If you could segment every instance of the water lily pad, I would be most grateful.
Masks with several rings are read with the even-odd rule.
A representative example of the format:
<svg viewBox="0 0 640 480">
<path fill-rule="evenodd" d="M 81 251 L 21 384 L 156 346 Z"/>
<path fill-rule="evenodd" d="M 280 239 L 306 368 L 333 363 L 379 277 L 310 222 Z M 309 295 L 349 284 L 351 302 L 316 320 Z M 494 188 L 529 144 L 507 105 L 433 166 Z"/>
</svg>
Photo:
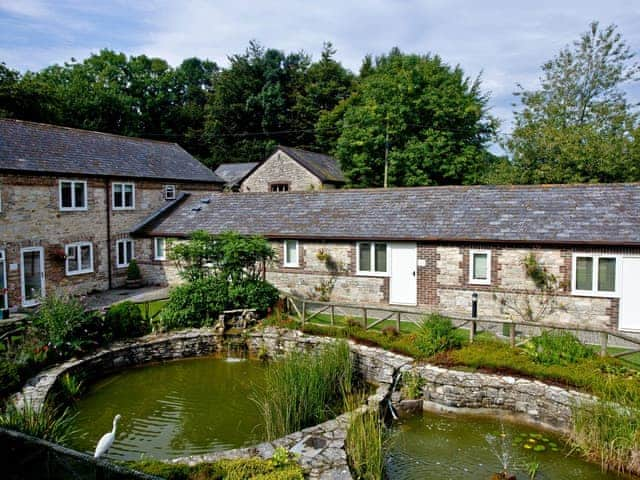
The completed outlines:
<svg viewBox="0 0 640 480">
<path fill-rule="evenodd" d="M 546 450 L 546 446 L 542 445 L 543 444 L 538 444 L 532 449 L 537 452 L 541 452 Z"/>
</svg>

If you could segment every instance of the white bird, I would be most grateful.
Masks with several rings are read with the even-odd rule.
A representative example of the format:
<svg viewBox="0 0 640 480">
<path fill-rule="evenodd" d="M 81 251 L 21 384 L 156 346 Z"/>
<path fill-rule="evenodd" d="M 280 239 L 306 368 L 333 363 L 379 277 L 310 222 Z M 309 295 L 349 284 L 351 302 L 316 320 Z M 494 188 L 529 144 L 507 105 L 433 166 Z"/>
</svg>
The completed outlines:
<svg viewBox="0 0 640 480">
<path fill-rule="evenodd" d="M 94 458 L 98 458 L 107 452 L 114 442 L 115 438 L 117 423 L 121 417 L 118 413 L 114 418 L 113 423 L 113 427 L 112 431 L 104 434 L 98 443 L 94 454 Z"/>
</svg>

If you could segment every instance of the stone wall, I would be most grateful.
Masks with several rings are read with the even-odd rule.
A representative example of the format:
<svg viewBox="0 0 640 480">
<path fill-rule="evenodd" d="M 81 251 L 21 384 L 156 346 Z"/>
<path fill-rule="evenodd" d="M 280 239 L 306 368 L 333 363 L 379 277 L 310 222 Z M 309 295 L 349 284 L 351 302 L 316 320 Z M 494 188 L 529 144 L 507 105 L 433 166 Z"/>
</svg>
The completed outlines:
<svg viewBox="0 0 640 480">
<path fill-rule="evenodd" d="M 451 370 L 426 364 L 412 367 L 411 371 L 421 376 L 425 381 L 423 391 L 424 409 L 437 410 L 498 413 L 502 415 L 505 413 L 520 421 L 565 433 L 571 429 L 572 407 L 581 403 L 594 401 L 595 397 L 572 390 L 565 389 L 538 381 L 499 375 Z"/>
<path fill-rule="evenodd" d="M 59 178 L 54 176 L 2 174 L 0 178 L 0 250 L 5 250 L 10 306 L 16 307 L 22 304 L 21 293 L 20 249 L 26 247 L 43 247 L 45 264 L 45 293 L 60 289 L 79 294 L 108 289 L 109 245 L 111 250 L 112 286 L 122 285 L 126 277 L 126 268 L 116 268 L 116 240 L 129 237 L 129 233 L 135 225 L 165 204 L 164 193 L 164 182 L 135 180 L 135 209 L 112 211 L 111 206 L 111 179 L 74 176 L 63 179 L 87 181 L 87 211 L 61 211 L 59 207 Z M 91 242 L 93 246 L 93 273 L 65 275 L 65 261 L 52 255 L 52 251 L 64 249 L 65 245 L 81 241 Z M 134 252 L 136 257 L 152 258 L 152 251 L 146 243 L 150 240 L 134 239 Z M 217 187 L 210 184 L 182 184 L 178 182 L 166 182 L 176 185 L 177 191 L 211 190 Z M 167 283 L 160 271 L 153 271 L 153 283 Z M 112 236 L 108 239 L 108 223 Z"/>
<path fill-rule="evenodd" d="M 250 174 L 242 183 L 240 189 L 241 192 L 267 192 L 271 191 L 271 184 L 277 183 L 288 184 L 289 191 L 306 191 L 323 188 L 321 180 L 283 152 L 277 151 Z"/>
</svg>

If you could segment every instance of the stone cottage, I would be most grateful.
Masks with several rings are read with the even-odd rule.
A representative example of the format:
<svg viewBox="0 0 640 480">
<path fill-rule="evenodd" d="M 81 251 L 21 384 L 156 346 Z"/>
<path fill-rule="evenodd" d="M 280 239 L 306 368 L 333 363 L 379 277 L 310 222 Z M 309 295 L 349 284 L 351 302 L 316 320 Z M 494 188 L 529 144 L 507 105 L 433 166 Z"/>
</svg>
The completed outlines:
<svg viewBox="0 0 640 480">
<path fill-rule="evenodd" d="M 229 230 L 266 236 L 274 245 L 279 259 L 267 268 L 266 277 L 280 289 L 309 298 L 328 297 L 336 301 L 380 305 L 407 305 L 458 316 L 469 316 L 472 293 L 477 294 L 479 317 L 496 318 L 513 314 L 513 308 L 530 304 L 535 310 L 548 298 L 556 303 L 546 320 L 640 332 L 640 184 L 602 185 L 487 186 L 341 190 L 297 193 L 191 194 L 137 228 L 133 235 L 142 238 L 183 238 L 196 229 L 204 229 L 214 234 Z M 536 269 L 553 281 L 554 289 L 542 292 L 525 264 L 532 254 Z M 173 267 L 163 262 L 156 265 L 160 276 L 168 276 Z"/>
<path fill-rule="evenodd" d="M 127 266 L 133 257 L 139 262 L 144 276 L 150 272 L 148 268 L 165 257 L 163 240 L 141 242 L 129 236 L 133 228 L 151 214 L 175 202 L 186 192 L 220 190 L 225 182 L 176 144 L 0 118 L 0 307 L 32 306 L 49 291 L 55 288 L 68 289 L 76 294 L 116 287 L 123 284 Z M 164 280 L 155 276 L 154 281 Z"/>
<path fill-rule="evenodd" d="M 346 182 L 337 159 L 328 155 L 280 145 L 268 158 L 261 162 L 221 164 L 214 172 L 226 181 L 226 189 L 244 192 L 282 192 L 304 191 L 341 188 Z"/>
</svg>

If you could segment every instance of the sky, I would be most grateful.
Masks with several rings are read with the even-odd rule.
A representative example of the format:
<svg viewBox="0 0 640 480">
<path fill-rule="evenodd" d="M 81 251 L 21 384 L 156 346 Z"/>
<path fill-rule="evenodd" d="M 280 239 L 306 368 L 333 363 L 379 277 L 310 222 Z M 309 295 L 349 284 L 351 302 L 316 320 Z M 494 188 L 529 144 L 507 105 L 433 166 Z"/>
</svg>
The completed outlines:
<svg viewBox="0 0 640 480">
<path fill-rule="evenodd" d="M 179 1 L 149 0 L 0 0 L 0 61 L 19 71 L 35 70 L 74 58 L 80 60 L 105 47 L 132 55 L 144 54 L 164 58 L 174 65 L 189 57 L 209 58 L 222 66 L 227 65 L 227 55 L 244 52 L 250 40 L 256 40 L 266 47 L 290 51 L 303 50 L 318 59 L 324 41 L 331 41 L 337 50 L 336 59 L 355 72 L 366 54 L 379 55 L 396 46 L 408 53 L 436 53 L 451 65 L 459 64 L 470 77 L 482 74 L 483 88 L 491 94 L 491 113 L 502 121 L 501 132 L 508 133 L 512 126 L 514 95 L 518 83 L 527 89 L 538 86 L 541 65 L 579 37 L 594 19 L 604 25 L 615 24 L 640 58 L 640 0 L 509 0 L 385 0 L 352 1 L 348 0 L 297 1 L 289 0 L 183 0 Z M 640 102 L 640 84 L 627 86 L 631 101 Z"/>
</svg>

